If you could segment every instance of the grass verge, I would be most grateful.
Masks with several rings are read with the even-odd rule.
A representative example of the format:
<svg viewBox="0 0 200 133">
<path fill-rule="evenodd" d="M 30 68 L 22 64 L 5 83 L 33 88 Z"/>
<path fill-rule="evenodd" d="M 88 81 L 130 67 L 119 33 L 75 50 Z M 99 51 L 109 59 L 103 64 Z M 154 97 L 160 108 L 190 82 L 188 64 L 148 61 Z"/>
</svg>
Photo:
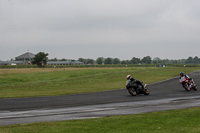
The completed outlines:
<svg viewBox="0 0 200 133">
<path fill-rule="evenodd" d="M 62 95 L 91 92 L 110 90 L 116 89 L 125 88 L 126 75 L 130 74 L 137 79 L 142 81 L 147 84 L 156 82 L 174 77 L 179 75 L 180 71 L 187 73 L 199 70 L 199 67 L 167 67 L 163 68 L 157 67 L 134 67 L 130 68 L 55 68 L 41 68 L 19 69 L 0 69 L 0 98 L 28 97 L 45 96 Z"/>
<path fill-rule="evenodd" d="M 200 132 L 200 121 L 199 123 L 200 115 L 200 107 L 196 108 L 184 109 L 178 110 L 174 110 L 157 112 L 138 114 L 119 116 L 106 117 L 100 118 L 90 119 L 78 120 L 74 120 L 55 122 L 44 122 L 28 124 L 13 125 L 0 127 L 0 133 L 33 133 L 40 132 L 45 133 L 49 132 L 54 133 L 103 133 L 101 132 L 110 133 L 170 133 L 196 133 Z"/>
</svg>

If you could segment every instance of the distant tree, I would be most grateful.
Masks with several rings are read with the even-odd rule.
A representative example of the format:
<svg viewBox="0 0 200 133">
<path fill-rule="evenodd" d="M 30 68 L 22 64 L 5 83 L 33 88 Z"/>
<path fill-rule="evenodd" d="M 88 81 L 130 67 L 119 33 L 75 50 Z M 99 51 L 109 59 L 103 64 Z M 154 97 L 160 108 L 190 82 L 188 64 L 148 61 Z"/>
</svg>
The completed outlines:
<svg viewBox="0 0 200 133">
<path fill-rule="evenodd" d="M 109 58 L 109 57 L 105 59 L 104 64 L 112 64 L 112 58 Z"/>
<path fill-rule="evenodd" d="M 58 59 L 56 57 L 52 59 L 49 59 L 49 61 L 58 61 Z"/>
<path fill-rule="evenodd" d="M 169 59 L 164 59 L 163 62 L 165 64 L 169 64 Z"/>
<path fill-rule="evenodd" d="M 159 57 L 155 57 L 152 61 L 153 64 L 162 64 L 163 63 L 163 59 L 162 61 Z"/>
<path fill-rule="evenodd" d="M 187 64 L 193 64 L 193 57 L 189 56 L 191 57 L 188 57 L 188 59 L 186 61 Z"/>
<path fill-rule="evenodd" d="M 186 60 L 187 59 L 180 59 L 178 63 L 181 64 L 185 64 Z"/>
<path fill-rule="evenodd" d="M 173 65 L 174 64 L 178 64 L 178 60 L 172 60 Z"/>
<path fill-rule="evenodd" d="M 131 64 L 131 61 L 129 60 L 123 60 L 122 59 L 121 64 Z"/>
<path fill-rule="evenodd" d="M 94 60 L 92 59 L 87 59 L 86 62 L 86 64 L 94 64 Z"/>
<path fill-rule="evenodd" d="M 85 64 L 86 64 L 86 60 L 82 58 L 79 58 L 78 61 L 83 62 Z"/>
<path fill-rule="evenodd" d="M 113 64 L 120 64 L 120 59 L 116 58 L 113 59 Z"/>
<path fill-rule="evenodd" d="M 125 60 L 123 60 L 122 59 L 121 64 L 127 64 Z"/>
<path fill-rule="evenodd" d="M 64 58 L 59 61 L 66 61 L 68 60 Z"/>
<path fill-rule="evenodd" d="M 40 67 L 43 67 L 41 66 L 46 65 L 48 59 L 47 55 L 48 57 L 48 53 L 45 54 L 44 52 L 39 52 L 38 55 L 37 53 L 33 59 L 33 62 L 31 63 L 36 64 Z"/>
<path fill-rule="evenodd" d="M 200 59 L 199 57 L 197 62 L 198 62 L 199 65 L 200 63 Z"/>
<path fill-rule="evenodd" d="M 141 63 L 147 64 L 151 64 L 151 57 L 149 56 L 144 57 L 141 61 Z"/>
<path fill-rule="evenodd" d="M 96 63 L 99 64 L 103 64 L 103 57 L 99 57 L 96 59 Z"/>
<path fill-rule="evenodd" d="M 140 58 L 133 57 L 130 62 L 133 64 L 139 64 L 140 62 Z"/>
<path fill-rule="evenodd" d="M 196 64 L 200 63 L 199 62 L 199 59 L 196 55 L 193 59 L 193 63 Z"/>
</svg>

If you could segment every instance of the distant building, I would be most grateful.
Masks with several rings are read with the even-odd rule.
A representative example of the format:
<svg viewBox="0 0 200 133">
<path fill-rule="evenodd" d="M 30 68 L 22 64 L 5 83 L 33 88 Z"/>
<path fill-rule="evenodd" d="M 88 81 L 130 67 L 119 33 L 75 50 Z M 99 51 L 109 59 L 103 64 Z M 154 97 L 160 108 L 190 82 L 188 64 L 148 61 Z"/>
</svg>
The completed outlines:
<svg viewBox="0 0 200 133">
<path fill-rule="evenodd" d="M 26 64 L 22 61 L 0 61 L 0 65 L 23 65 Z"/>
<path fill-rule="evenodd" d="M 73 60 L 69 61 L 49 61 L 48 60 L 47 65 L 83 65 L 84 63 L 79 61 Z"/>
<path fill-rule="evenodd" d="M 0 61 L 0 65 L 28 65 L 28 64 L 32 65 L 32 62 L 35 56 L 36 55 L 30 52 L 27 52 L 19 56 L 15 57 L 15 61 Z M 85 63 L 78 61 L 74 60 L 71 60 L 67 61 L 49 61 L 48 60 L 47 65 L 82 65 Z"/>
<path fill-rule="evenodd" d="M 15 60 L 18 61 L 22 61 L 26 64 L 32 64 L 33 59 L 35 56 L 35 54 L 28 52 L 26 53 L 25 53 L 19 56 L 15 57 Z"/>
</svg>

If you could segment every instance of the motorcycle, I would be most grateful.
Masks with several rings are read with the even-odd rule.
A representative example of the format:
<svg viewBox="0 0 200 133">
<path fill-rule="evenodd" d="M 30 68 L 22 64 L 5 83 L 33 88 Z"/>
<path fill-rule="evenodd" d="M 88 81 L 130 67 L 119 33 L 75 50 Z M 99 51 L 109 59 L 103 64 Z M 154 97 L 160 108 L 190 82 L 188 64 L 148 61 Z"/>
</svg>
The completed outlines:
<svg viewBox="0 0 200 133">
<path fill-rule="evenodd" d="M 128 82 L 127 80 L 126 87 L 128 91 L 132 96 L 136 96 L 138 94 L 139 95 L 140 94 L 149 95 L 150 92 L 148 88 L 147 89 L 147 84 L 143 85 L 143 82 L 137 81 L 136 82 L 129 80 Z"/>
<path fill-rule="evenodd" d="M 181 77 L 180 81 L 180 85 L 181 83 L 183 87 L 186 91 L 189 91 L 193 89 L 193 90 L 197 90 L 197 87 L 194 81 L 193 80 L 192 78 L 191 80 L 184 78 L 186 77 Z"/>
</svg>

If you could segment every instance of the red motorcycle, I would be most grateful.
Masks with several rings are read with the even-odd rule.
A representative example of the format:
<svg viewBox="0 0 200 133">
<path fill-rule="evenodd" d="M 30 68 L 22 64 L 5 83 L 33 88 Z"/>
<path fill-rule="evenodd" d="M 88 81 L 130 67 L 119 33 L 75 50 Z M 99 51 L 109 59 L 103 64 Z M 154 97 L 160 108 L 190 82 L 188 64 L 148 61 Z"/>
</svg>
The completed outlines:
<svg viewBox="0 0 200 133">
<path fill-rule="evenodd" d="M 191 89 L 196 90 L 197 90 L 197 87 L 194 81 L 192 80 L 194 79 L 189 79 L 191 80 L 184 78 L 186 77 L 182 77 L 180 80 L 180 82 L 185 90 L 188 91 L 193 90 Z"/>
</svg>

